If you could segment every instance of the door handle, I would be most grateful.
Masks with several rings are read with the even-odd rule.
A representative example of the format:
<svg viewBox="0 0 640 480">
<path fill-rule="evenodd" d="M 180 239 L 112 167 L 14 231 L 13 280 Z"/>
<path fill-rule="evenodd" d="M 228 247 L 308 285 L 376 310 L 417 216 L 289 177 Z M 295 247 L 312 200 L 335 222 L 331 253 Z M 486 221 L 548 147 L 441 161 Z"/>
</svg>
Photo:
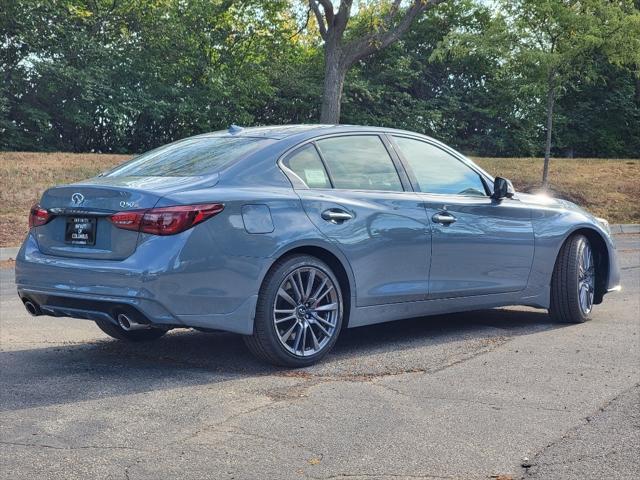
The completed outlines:
<svg viewBox="0 0 640 480">
<path fill-rule="evenodd" d="M 324 211 L 323 211 L 321 215 L 323 219 L 332 223 L 337 224 L 344 222 L 353 218 L 353 215 L 343 210 L 337 209 L 329 209 Z"/>
<path fill-rule="evenodd" d="M 449 225 L 457 221 L 456 217 L 446 212 L 439 212 L 441 213 L 437 213 L 432 216 L 432 220 L 437 223 L 439 223 L 443 225 Z"/>
</svg>

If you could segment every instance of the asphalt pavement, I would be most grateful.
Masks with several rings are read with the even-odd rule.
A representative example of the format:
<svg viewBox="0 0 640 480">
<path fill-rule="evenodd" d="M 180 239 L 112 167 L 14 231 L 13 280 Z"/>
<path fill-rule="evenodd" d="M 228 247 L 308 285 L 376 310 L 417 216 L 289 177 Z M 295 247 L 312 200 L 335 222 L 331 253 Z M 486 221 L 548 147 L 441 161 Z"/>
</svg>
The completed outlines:
<svg viewBox="0 0 640 480">
<path fill-rule="evenodd" d="M 526 308 L 500 309 L 402 321 L 344 331 L 333 352 L 322 364 L 295 372 L 262 365 L 250 356 L 238 335 L 176 331 L 157 341 L 143 344 L 124 344 L 105 337 L 91 321 L 27 316 L 15 292 L 12 269 L 0 269 L 0 477 L 10 479 L 161 479 L 165 478 L 286 479 L 510 478 L 561 479 L 636 479 L 640 466 L 640 235 L 617 235 L 623 278 L 623 291 L 607 296 L 590 321 L 580 325 L 554 324 L 543 311 Z"/>
</svg>

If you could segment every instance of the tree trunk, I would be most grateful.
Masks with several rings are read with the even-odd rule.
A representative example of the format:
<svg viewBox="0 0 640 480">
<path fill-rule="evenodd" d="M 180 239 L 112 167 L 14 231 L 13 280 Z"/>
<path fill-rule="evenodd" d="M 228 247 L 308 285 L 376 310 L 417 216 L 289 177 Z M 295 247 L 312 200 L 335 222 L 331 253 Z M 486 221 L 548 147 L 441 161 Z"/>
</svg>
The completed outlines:
<svg viewBox="0 0 640 480">
<path fill-rule="evenodd" d="M 326 44 L 325 48 L 324 89 L 321 109 L 320 122 L 324 124 L 338 124 L 340 120 L 341 100 L 347 67 L 342 61 L 340 49 L 335 45 Z"/>
<path fill-rule="evenodd" d="M 553 113 L 555 101 L 555 87 L 550 81 L 549 89 L 547 94 L 546 121 L 546 139 L 544 163 L 542 183 L 542 187 L 546 189 L 548 186 L 548 177 L 550 156 L 551 152 L 553 119 Z"/>
</svg>

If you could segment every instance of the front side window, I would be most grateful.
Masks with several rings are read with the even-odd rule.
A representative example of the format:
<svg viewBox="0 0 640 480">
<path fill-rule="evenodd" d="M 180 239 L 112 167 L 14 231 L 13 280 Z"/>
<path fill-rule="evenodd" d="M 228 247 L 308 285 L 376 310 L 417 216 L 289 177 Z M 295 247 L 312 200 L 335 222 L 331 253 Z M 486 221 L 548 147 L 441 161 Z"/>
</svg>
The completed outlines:
<svg viewBox="0 0 640 480">
<path fill-rule="evenodd" d="M 245 137 L 200 137 L 198 138 L 190 138 L 149 151 L 110 171 L 105 176 L 112 177 L 135 176 L 159 176 L 163 177 L 176 176 L 199 176 L 214 173 L 222 167 L 246 155 L 268 143 L 268 139 Z"/>
<path fill-rule="evenodd" d="M 301 148 L 296 151 L 284 161 L 284 165 L 292 171 L 310 188 L 331 188 L 331 186 L 327 173 L 316 149 L 311 143 Z"/>
<path fill-rule="evenodd" d="M 419 140 L 394 136 L 395 141 L 416 178 L 420 192 L 428 193 L 479 196 L 487 196 L 485 186 L 479 174 L 462 162 L 440 148 Z"/>
<path fill-rule="evenodd" d="M 328 138 L 320 140 L 316 143 L 330 172 L 335 188 L 357 190 L 402 191 L 403 189 L 400 179 L 393 163 L 380 137 L 373 135 L 353 135 Z"/>
</svg>

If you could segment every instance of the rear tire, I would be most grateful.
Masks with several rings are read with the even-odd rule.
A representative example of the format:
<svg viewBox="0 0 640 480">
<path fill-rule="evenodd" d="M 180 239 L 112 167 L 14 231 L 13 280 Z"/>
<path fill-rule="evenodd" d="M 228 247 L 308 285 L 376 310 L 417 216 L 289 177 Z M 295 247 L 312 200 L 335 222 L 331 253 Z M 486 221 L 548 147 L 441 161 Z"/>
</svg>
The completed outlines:
<svg viewBox="0 0 640 480">
<path fill-rule="evenodd" d="M 550 305 L 549 313 L 554 320 L 564 323 L 582 323 L 589 319 L 592 310 L 595 286 L 596 273 L 593 253 L 588 239 L 583 235 L 578 234 L 570 237 L 563 245 L 558 256 L 552 277 Z"/>
<path fill-rule="evenodd" d="M 253 355 L 263 361 L 279 366 L 299 368 L 311 365 L 322 359 L 333 347 L 341 330 L 344 305 L 339 282 L 328 265 L 316 258 L 308 255 L 292 255 L 276 262 L 264 279 L 258 298 L 253 335 L 243 337 L 246 345 Z"/>
<path fill-rule="evenodd" d="M 125 330 L 116 324 L 106 320 L 96 320 L 95 323 L 102 331 L 113 338 L 120 340 L 132 342 L 137 342 L 154 340 L 159 338 L 166 334 L 167 330 L 156 328 L 152 328 L 141 330 L 137 330 L 129 331 Z"/>
</svg>

